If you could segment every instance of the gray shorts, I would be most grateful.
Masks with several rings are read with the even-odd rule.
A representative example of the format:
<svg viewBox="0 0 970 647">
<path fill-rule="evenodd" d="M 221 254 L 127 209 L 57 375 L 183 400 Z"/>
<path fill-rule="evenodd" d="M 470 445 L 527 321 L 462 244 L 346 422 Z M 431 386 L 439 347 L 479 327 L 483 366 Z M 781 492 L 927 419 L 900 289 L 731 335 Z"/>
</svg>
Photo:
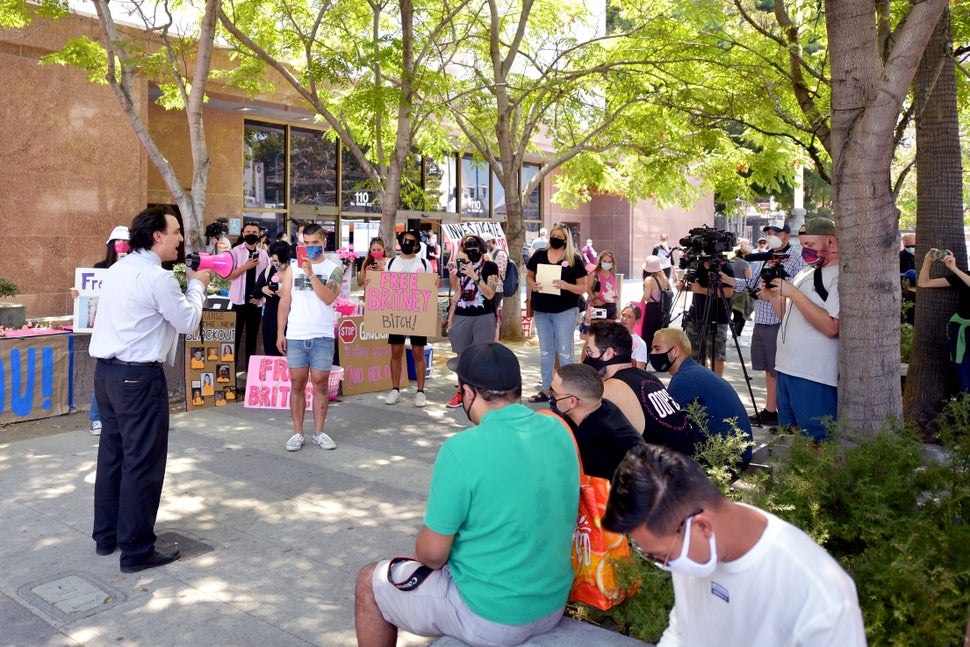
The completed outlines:
<svg viewBox="0 0 970 647">
<path fill-rule="evenodd" d="M 778 331 L 780 324 L 769 325 L 765 324 L 756 324 L 753 329 L 750 348 L 752 369 L 767 371 L 774 375 L 774 371 L 776 356 Z"/>
<path fill-rule="evenodd" d="M 389 582 L 386 576 L 390 559 L 377 563 L 372 578 L 372 587 L 378 607 L 386 621 L 410 633 L 425 636 L 452 636 L 476 647 L 497 647 L 520 644 L 532 636 L 552 630 L 561 620 L 564 607 L 544 617 L 532 622 L 518 625 L 507 625 L 486 620 L 469 609 L 461 597 L 446 565 L 440 570 L 433 571 L 418 588 L 408 591 L 401 591 Z"/>
<path fill-rule="evenodd" d="M 496 317 L 494 313 L 483 314 L 485 315 L 473 316 L 454 315 L 451 324 L 448 329 L 448 337 L 451 343 L 452 351 L 459 354 L 472 345 L 494 341 L 496 328 Z"/>
<path fill-rule="evenodd" d="M 726 358 L 726 351 L 728 331 L 728 324 L 717 324 L 714 339 L 714 346 L 713 359 L 723 362 Z M 684 331 L 691 343 L 692 349 L 692 358 L 696 361 L 700 361 L 699 358 L 701 342 L 698 329 L 692 320 L 687 320 L 684 325 Z M 705 332 L 706 339 L 705 344 L 705 359 L 711 358 L 711 335 L 710 326 L 715 324 L 709 324 Z"/>
</svg>

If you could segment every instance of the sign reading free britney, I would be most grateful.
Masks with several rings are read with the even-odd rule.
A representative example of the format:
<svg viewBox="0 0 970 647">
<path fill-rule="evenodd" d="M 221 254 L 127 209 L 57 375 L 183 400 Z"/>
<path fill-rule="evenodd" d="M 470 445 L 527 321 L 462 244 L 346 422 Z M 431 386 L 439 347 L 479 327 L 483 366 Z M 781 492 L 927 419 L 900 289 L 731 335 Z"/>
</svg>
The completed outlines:
<svg viewBox="0 0 970 647">
<path fill-rule="evenodd" d="M 440 316 L 437 297 L 436 276 L 432 273 L 381 272 L 375 276 L 368 273 L 369 280 L 364 292 L 364 325 L 368 330 L 391 334 L 426 336 L 435 336 L 439 334 Z"/>
</svg>

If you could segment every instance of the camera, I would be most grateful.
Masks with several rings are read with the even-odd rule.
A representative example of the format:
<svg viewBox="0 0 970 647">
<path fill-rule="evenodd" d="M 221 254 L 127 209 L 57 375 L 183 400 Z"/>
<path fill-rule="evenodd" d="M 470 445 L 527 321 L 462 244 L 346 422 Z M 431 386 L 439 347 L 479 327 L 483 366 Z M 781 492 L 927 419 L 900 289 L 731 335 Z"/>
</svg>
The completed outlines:
<svg viewBox="0 0 970 647">
<path fill-rule="evenodd" d="M 949 255 L 949 250 L 941 249 L 932 249 L 929 254 L 930 260 L 939 260 L 944 258 Z"/>
<path fill-rule="evenodd" d="M 730 263 L 723 254 L 733 249 L 736 243 L 736 237 L 734 233 L 705 226 L 690 229 L 688 235 L 679 240 L 680 249 L 683 253 L 678 268 L 685 270 L 684 281 L 685 285 L 689 285 L 695 280 L 709 277 L 711 285 L 717 284 L 719 280 L 719 274 Z"/>
<path fill-rule="evenodd" d="M 591 319 L 607 319 L 607 310 L 604 308 L 591 308 Z"/>
<path fill-rule="evenodd" d="M 776 279 L 785 279 L 789 278 L 789 275 L 782 264 L 777 262 L 770 262 L 762 268 L 760 275 L 760 279 L 764 282 L 767 287 L 771 288 L 771 282 Z"/>
</svg>

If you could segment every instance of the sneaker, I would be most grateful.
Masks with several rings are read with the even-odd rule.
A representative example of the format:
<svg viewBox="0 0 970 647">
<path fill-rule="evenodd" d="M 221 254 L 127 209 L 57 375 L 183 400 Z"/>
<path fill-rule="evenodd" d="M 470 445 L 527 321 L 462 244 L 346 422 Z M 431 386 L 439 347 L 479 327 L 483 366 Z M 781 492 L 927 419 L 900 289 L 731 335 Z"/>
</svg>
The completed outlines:
<svg viewBox="0 0 970 647">
<path fill-rule="evenodd" d="M 778 416 L 777 411 L 769 411 L 764 409 L 760 412 L 761 424 L 764 426 L 776 425 L 778 422 Z M 758 423 L 758 415 L 753 415 L 748 418 L 753 425 Z"/>
<path fill-rule="evenodd" d="M 445 405 L 449 408 L 456 408 L 461 407 L 463 403 L 462 400 L 462 395 L 460 391 Z"/>
<path fill-rule="evenodd" d="M 102 428 L 102 424 L 100 420 L 92 421 L 89 429 L 89 433 L 94 436 L 100 436 Z"/>
<path fill-rule="evenodd" d="M 415 396 L 414 401 L 414 407 L 425 407 L 427 404 L 427 399 L 425 393 L 422 391 L 418 391 Z"/>
<path fill-rule="evenodd" d="M 337 446 L 334 440 L 325 433 L 321 432 L 320 434 L 314 434 L 312 437 L 312 442 L 318 445 L 322 449 L 331 450 L 336 449 Z"/>
<path fill-rule="evenodd" d="M 399 402 L 401 397 L 399 389 L 392 389 L 390 393 L 386 396 L 385 403 L 387 405 L 393 405 Z"/>
<path fill-rule="evenodd" d="M 302 434 L 295 433 L 287 442 L 285 446 L 287 451 L 296 451 L 300 450 L 303 446 L 305 441 Z"/>
</svg>

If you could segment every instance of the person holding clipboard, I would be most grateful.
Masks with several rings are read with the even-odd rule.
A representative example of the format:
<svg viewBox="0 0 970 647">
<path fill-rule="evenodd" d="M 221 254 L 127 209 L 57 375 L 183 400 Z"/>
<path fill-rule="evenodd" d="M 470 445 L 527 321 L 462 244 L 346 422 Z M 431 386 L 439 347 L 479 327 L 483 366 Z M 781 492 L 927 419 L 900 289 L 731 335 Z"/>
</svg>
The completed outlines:
<svg viewBox="0 0 970 647">
<path fill-rule="evenodd" d="M 574 362 L 574 336 L 579 308 L 579 296 L 587 292 L 587 273 L 582 257 L 575 251 L 571 234 L 565 225 L 554 225 L 549 234 L 548 247 L 536 250 L 527 262 L 527 284 L 532 292 L 532 307 L 540 345 L 541 390 L 529 399 L 530 403 L 547 402 L 555 364 L 554 353 L 558 354 L 560 367 Z"/>
</svg>

